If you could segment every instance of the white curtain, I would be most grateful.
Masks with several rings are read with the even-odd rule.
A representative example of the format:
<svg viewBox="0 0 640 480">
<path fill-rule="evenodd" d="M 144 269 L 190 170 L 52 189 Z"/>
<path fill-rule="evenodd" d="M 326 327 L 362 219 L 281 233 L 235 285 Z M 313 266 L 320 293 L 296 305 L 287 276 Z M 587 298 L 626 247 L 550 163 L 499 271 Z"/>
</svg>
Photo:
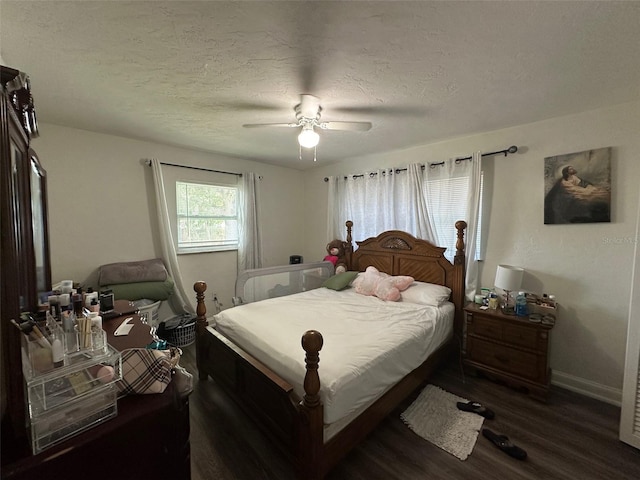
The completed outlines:
<svg viewBox="0 0 640 480">
<path fill-rule="evenodd" d="M 261 234 L 259 224 L 259 213 L 258 209 L 259 199 L 259 177 L 253 173 L 243 173 L 240 191 L 239 211 L 238 220 L 239 237 L 238 252 L 238 271 L 240 272 L 249 269 L 261 268 L 263 259 Z"/>
<path fill-rule="evenodd" d="M 172 278 L 174 282 L 174 292 L 169 298 L 169 303 L 174 313 L 178 315 L 186 313 L 195 314 L 195 311 L 184 289 L 169 219 L 162 171 L 160 162 L 156 159 L 151 159 L 155 193 L 158 223 L 160 231 L 161 257 L 169 274 Z"/>
<path fill-rule="evenodd" d="M 345 177 L 329 177 L 327 237 L 328 241 L 335 238 L 344 239 L 346 219 L 354 221 L 353 238 L 360 240 L 375 236 L 387 230 L 397 229 L 409 232 L 418 237 L 434 241 L 434 235 L 430 224 L 422 190 L 421 165 L 414 164 L 407 167 L 405 172 L 392 169 L 382 169 L 361 175 L 353 175 Z"/>
<path fill-rule="evenodd" d="M 477 286 L 476 242 L 478 226 L 481 172 L 480 168 L 481 152 L 473 154 L 471 160 L 451 160 L 431 165 L 410 164 L 404 169 L 384 169 L 359 175 L 329 178 L 328 198 L 327 239 L 345 239 L 345 220 L 354 220 L 353 239 L 362 240 L 392 229 L 402 230 L 447 249 L 445 255 L 452 261 L 455 254 L 456 235 L 455 222 L 464 219 L 468 225 L 465 235 L 466 277 L 466 297 L 473 301 Z"/>
<path fill-rule="evenodd" d="M 432 212 L 431 219 L 437 245 L 447 247 L 446 256 L 452 261 L 455 254 L 456 232 L 454 227 L 455 222 L 462 219 L 468 223 L 465 233 L 466 278 L 465 294 L 468 300 L 473 300 L 477 287 L 478 267 L 476 257 L 477 236 L 480 207 L 481 153 L 476 151 L 469 160 L 448 160 L 440 164 L 427 165 L 423 171 L 425 198 L 428 212 Z"/>
<path fill-rule="evenodd" d="M 428 206 L 425 200 L 424 192 L 423 167 L 419 164 L 410 164 L 407 168 L 407 182 L 408 186 L 406 198 L 403 203 L 407 206 L 407 223 L 405 231 L 410 232 L 418 238 L 425 239 L 437 244 L 436 242 L 437 238 L 434 227 L 434 221 L 428 213 Z"/>
</svg>

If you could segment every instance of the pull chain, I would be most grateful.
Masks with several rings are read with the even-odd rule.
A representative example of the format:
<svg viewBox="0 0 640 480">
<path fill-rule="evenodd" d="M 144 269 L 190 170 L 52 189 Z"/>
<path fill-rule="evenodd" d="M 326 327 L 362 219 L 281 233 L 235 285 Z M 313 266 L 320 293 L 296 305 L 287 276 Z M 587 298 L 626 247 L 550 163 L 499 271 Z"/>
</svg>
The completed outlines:
<svg viewBox="0 0 640 480">
<path fill-rule="evenodd" d="M 317 155 L 316 157 L 317 150 L 317 146 L 314 146 L 313 148 L 314 158 L 313 156 L 313 161 L 316 162 L 317 160 Z M 299 160 L 302 161 L 302 146 L 299 145 Z"/>
</svg>

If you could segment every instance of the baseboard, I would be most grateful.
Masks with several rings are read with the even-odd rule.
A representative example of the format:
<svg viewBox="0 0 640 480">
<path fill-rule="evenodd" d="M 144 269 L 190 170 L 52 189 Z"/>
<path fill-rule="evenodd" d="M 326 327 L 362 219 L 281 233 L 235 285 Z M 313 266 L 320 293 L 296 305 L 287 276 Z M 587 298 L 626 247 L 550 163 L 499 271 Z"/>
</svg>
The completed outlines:
<svg viewBox="0 0 640 480">
<path fill-rule="evenodd" d="M 551 384 L 557 386 L 619 407 L 622 401 L 622 390 L 603 385 L 592 381 L 554 370 L 552 371 Z"/>
</svg>

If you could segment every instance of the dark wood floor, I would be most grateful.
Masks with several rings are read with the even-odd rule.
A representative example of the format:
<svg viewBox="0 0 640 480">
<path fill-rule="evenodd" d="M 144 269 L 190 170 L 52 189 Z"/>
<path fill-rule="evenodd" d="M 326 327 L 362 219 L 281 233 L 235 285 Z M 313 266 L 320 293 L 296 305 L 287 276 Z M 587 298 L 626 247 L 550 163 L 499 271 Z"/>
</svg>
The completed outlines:
<svg viewBox="0 0 640 480">
<path fill-rule="evenodd" d="M 527 451 L 528 459 L 524 461 L 513 460 L 480 434 L 472 455 L 463 462 L 415 435 L 399 418 L 401 412 L 408 407 L 419 391 L 383 421 L 375 431 L 330 473 L 328 480 L 364 480 L 463 479 L 467 480 L 556 479 L 588 480 L 593 479 L 640 479 L 640 451 L 618 440 L 619 408 L 558 388 L 552 388 L 548 404 L 540 403 L 521 393 L 483 378 L 462 374 L 455 360 L 438 372 L 430 382 L 456 395 L 481 402 L 496 412 L 495 420 L 485 420 L 484 427 L 508 436 L 515 443 Z M 286 460 L 218 388 L 212 380 L 204 382 L 195 381 L 195 388 L 190 400 L 191 418 L 192 480 L 229 479 L 251 480 L 260 479 L 293 480 L 293 472 Z M 195 374 L 194 346 L 185 349 L 181 364 Z"/>
</svg>

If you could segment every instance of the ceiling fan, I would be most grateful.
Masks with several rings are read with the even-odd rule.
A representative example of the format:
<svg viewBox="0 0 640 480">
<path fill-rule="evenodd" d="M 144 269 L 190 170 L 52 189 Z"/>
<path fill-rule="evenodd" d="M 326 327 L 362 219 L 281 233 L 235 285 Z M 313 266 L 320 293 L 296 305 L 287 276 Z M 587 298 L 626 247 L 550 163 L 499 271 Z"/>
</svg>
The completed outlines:
<svg viewBox="0 0 640 480">
<path fill-rule="evenodd" d="M 312 95 L 306 94 L 300 94 L 301 99 L 299 104 L 294 107 L 296 119 L 296 123 L 274 123 L 252 124 L 245 124 L 242 126 L 248 128 L 271 127 L 279 127 L 300 128 L 300 133 L 298 136 L 299 147 L 312 148 L 316 147 L 319 141 L 319 136 L 315 129 L 332 130 L 359 131 L 369 131 L 373 125 L 369 122 L 321 121 L 321 116 L 322 108 L 320 104 L 320 99 Z"/>
</svg>

